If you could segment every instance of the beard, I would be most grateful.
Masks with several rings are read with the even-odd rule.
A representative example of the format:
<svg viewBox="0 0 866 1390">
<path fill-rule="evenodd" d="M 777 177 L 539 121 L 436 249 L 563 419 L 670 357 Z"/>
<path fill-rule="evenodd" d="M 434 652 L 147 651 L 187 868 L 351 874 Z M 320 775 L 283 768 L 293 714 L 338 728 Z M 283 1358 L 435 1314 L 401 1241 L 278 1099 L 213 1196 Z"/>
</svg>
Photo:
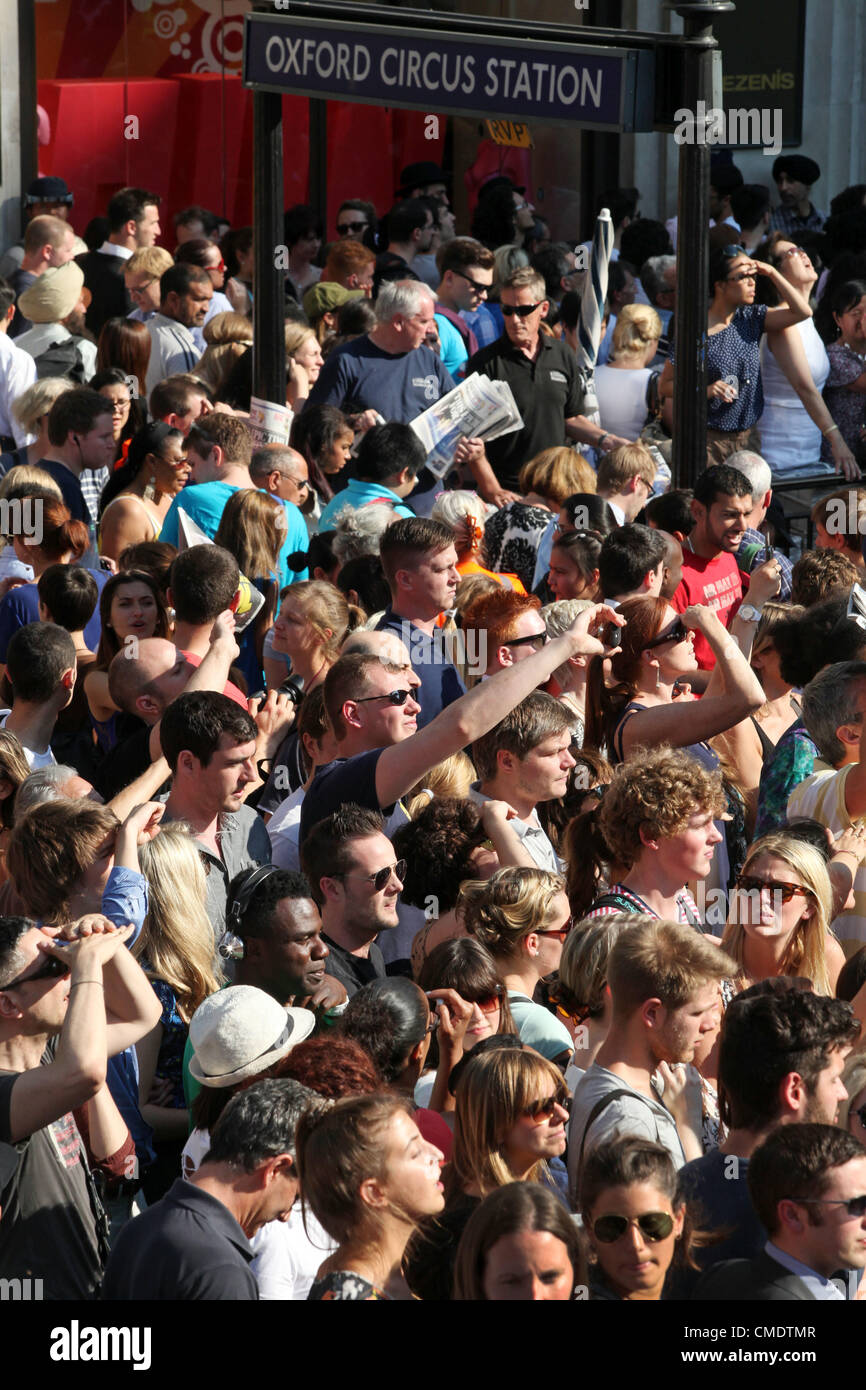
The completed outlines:
<svg viewBox="0 0 866 1390">
<path fill-rule="evenodd" d="M 63 321 L 64 325 L 72 336 L 83 336 L 85 332 L 85 316 L 84 312 L 76 310 L 67 316 Z"/>
</svg>

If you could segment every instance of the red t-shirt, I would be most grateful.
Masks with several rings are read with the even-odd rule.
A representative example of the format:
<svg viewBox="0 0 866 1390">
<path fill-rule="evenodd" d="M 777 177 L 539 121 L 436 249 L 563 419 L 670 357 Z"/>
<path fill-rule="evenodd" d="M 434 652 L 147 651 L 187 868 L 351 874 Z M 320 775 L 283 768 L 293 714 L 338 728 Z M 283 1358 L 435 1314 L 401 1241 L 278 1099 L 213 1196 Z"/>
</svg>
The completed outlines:
<svg viewBox="0 0 866 1390">
<path fill-rule="evenodd" d="M 702 604 L 712 609 L 723 625 L 727 628 L 743 597 L 744 587 L 748 588 L 748 577 L 739 570 L 735 555 L 727 552 L 721 552 L 708 560 L 684 549 L 681 582 L 671 600 L 671 606 L 680 613 L 691 605 Z M 702 634 L 695 633 L 694 648 L 699 667 L 705 670 L 712 670 L 716 661 L 712 650 Z"/>
<path fill-rule="evenodd" d="M 224 686 L 223 690 L 223 694 L 233 700 L 246 711 L 248 707 L 247 699 L 236 685 L 232 681 L 227 681 Z M 190 651 L 184 651 L 183 654 L 191 665 L 197 668 L 201 664 L 202 657 Z"/>
</svg>

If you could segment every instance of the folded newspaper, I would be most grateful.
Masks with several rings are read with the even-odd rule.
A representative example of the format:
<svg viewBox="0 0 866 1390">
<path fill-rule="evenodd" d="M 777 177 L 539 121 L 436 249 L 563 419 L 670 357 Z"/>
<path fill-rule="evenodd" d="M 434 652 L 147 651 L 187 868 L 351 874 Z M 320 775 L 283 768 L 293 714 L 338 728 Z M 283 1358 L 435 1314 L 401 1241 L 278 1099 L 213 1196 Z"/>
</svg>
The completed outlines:
<svg viewBox="0 0 866 1390">
<path fill-rule="evenodd" d="M 239 577 L 239 584 L 234 603 L 235 631 L 238 635 L 256 618 L 265 601 L 264 596 L 242 572 Z M 210 545 L 214 544 L 213 540 L 204 532 L 181 506 L 178 510 L 178 553 L 197 545 L 204 544 Z"/>
<path fill-rule="evenodd" d="M 475 372 L 410 423 L 427 451 L 426 465 L 436 477 L 443 478 L 453 466 L 455 450 L 461 437 L 491 440 L 522 428 L 523 422 L 508 384 Z"/>
</svg>

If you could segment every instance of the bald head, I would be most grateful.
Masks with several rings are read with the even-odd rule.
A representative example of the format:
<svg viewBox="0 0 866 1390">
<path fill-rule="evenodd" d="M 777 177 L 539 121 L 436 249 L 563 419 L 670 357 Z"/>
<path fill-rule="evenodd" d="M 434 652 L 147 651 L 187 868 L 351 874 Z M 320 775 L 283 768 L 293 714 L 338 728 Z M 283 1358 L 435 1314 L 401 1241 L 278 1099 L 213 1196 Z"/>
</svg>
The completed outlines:
<svg viewBox="0 0 866 1390">
<path fill-rule="evenodd" d="M 409 653 L 405 645 L 395 633 L 386 630 L 374 631 L 359 629 L 350 634 L 344 642 L 340 650 L 341 656 L 351 654 L 364 654 L 378 657 L 387 665 L 403 669 L 411 665 Z"/>
<path fill-rule="evenodd" d="M 125 712 L 136 715 L 152 725 L 157 722 L 169 704 L 184 688 L 194 668 L 172 643 L 163 638 L 148 638 L 124 648 L 113 658 L 108 671 L 109 692 L 116 705 Z"/>
</svg>

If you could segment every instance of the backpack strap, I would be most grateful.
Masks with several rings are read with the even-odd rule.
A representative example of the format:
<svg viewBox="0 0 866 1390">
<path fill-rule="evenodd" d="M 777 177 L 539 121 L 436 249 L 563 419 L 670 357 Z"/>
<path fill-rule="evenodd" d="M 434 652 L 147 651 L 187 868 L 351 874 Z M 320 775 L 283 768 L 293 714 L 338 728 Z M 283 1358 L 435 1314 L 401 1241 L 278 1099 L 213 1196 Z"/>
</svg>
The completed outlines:
<svg viewBox="0 0 866 1390">
<path fill-rule="evenodd" d="M 616 1100 L 626 1097 L 636 1097 L 645 1102 L 648 1107 L 652 1107 L 652 1101 L 633 1089 L 613 1089 L 600 1098 L 592 1108 L 584 1126 L 576 1165 L 573 1197 L 575 1207 L 578 1207 L 579 1187 L 587 1138 L 592 1125 L 608 1106 Z"/>
<path fill-rule="evenodd" d="M 608 892 L 597 897 L 591 905 L 590 911 L 594 911 L 599 908 L 615 907 L 624 912 L 637 913 L 648 909 L 643 904 L 643 909 L 632 900 L 624 895 L 614 892 Z"/>
</svg>

